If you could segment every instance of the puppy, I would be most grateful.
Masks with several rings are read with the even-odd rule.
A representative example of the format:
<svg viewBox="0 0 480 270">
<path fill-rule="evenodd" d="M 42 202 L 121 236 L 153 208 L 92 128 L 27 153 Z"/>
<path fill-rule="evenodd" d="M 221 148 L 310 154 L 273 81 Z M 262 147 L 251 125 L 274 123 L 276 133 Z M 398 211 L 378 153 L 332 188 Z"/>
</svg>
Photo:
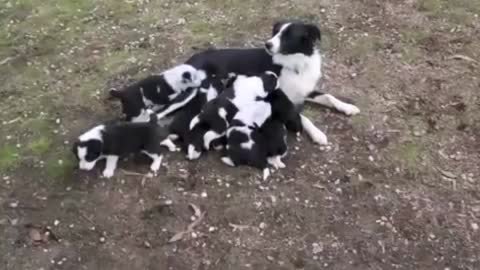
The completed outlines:
<svg viewBox="0 0 480 270">
<path fill-rule="evenodd" d="M 268 91 L 274 89 L 277 85 L 277 76 L 273 73 L 268 71 L 259 76 L 248 76 L 242 75 L 234 76 L 227 84 L 228 88 L 217 97 L 206 104 L 199 115 L 195 116 L 190 123 L 190 127 L 189 136 L 191 140 L 188 145 L 187 154 L 187 158 L 191 160 L 199 158 L 202 151 L 209 150 L 212 142 L 222 140 L 230 124 L 241 108 L 248 108 L 242 113 L 247 114 L 255 113 L 247 109 L 256 102 L 258 98 L 264 98 L 268 95 Z"/>
<path fill-rule="evenodd" d="M 149 122 L 150 116 L 147 111 L 149 109 L 156 111 L 175 103 L 175 107 L 169 109 L 168 113 L 188 103 L 189 99 L 193 98 L 193 90 L 185 92 L 188 89 L 198 87 L 206 77 L 206 72 L 202 70 L 197 69 L 190 65 L 186 64 L 181 64 L 165 71 L 158 75 L 149 76 L 121 90 L 111 90 L 110 93 L 111 96 L 119 99 L 122 105 L 122 110 L 127 121 L 136 122 Z"/>
<path fill-rule="evenodd" d="M 223 90 L 224 86 L 220 78 L 215 76 L 211 77 L 210 76 L 202 82 L 201 86 L 195 89 L 196 93 L 193 99 L 183 108 L 177 113 L 175 115 L 169 126 L 169 133 L 170 131 L 169 139 L 180 142 L 181 147 L 185 152 L 189 143 L 195 139 L 190 137 L 189 126 L 192 119 L 200 113 L 204 105 L 218 96 Z"/>
<path fill-rule="evenodd" d="M 73 144 L 72 150 L 79 163 L 79 168 L 86 171 L 93 169 L 97 162 L 102 159 L 106 159 L 106 166 L 103 172 L 103 177 L 108 178 L 112 177 L 116 168 L 119 157 L 129 154 L 140 152 L 150 157 L 152 161 L 150 168 L 152 172 L 156 175 L 161 165 L 163 154 L 162 156 L 161 141 L 169 134 L 158 127 L 156 115 L 152 112 L 148 112 L 151 116 L 150 121 L 139 123 L 124 122 L 112 124 L 105 124 L 99 125 L 82 134 Z"/>
<path fill-rule="evenodd" d="M 246 165 L 255 167 L 263 170 L 263 179 L 266 180 L 270 174 L 268 163 L 276 168 L 285 168 L 285 164 L 280 159 L 287 154 L 287 127 L 290 131 L 298 133 L 302 131 L 302 125 L 300 116 L 294 105 L 284 93 L 280 90 L 274 90 L 263 100 L 259 100 L 247 110 L 256 111 L 262 111 L 264 114 L 256 114 L 259 118 L 251 117 L 238 117 L 236 116 L 227 132 L 227 146 L 224 155 L 221 159 L 224 163 L 230 166 Z"/>
</svg>

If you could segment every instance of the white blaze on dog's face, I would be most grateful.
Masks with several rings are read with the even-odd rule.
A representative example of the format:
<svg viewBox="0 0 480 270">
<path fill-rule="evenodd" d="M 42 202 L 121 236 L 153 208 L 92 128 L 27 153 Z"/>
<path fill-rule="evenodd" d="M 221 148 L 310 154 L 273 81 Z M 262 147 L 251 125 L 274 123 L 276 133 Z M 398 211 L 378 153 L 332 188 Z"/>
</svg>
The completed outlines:
<svg viewBox="0 0 480 270">
<path fill-rule="evenodd" d="M 279 22 L 274 25 L 271 38 L 265 43 L 265 47 L 268 53 L 273 55 L 278 54 L 288 55 L 297 54 L 312 55 L 314 51 L 316 42 L 321 39 L 321 33 L 319 29 L 316 25 L 299 22 Z"/>
<path fill-rule="evenodd" d="M 88 171 L 93 169 L 97 161 L 103 158 L 102 154 L 103 142 L 102 136 L 102 132 L 105 128 L 104 124 L 99 126 L 95 127 L 81 135 L 75 143 L 72 150 L 79 162 L 79 169 Z"/>
<path fill-rule="evenodd" d="M 190 87 L 199 87 L 204 79 L 207 77 L 205 71 L 197 69 L 190 65 L 186 64 L 181 64 L 167 70 L 162 73 L 167 83 L 171 86 L 173 90 L 178 91 L 183 91 Z"/>
</svg>

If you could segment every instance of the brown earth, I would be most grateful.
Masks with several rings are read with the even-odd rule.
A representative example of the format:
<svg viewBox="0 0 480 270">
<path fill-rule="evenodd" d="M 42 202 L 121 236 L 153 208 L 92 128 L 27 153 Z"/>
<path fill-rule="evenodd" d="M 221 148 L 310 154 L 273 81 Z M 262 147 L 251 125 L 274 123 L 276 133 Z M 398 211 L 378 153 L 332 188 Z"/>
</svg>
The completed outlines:
<svg viewBox="0 0 480 270">
<path fill-rule="evenodd" d="M 480 269 L 480 191 L 480 127 L 480 2 L 476 0 L 356 0 L 255 1 L 249 0 L 162 1 L 134 0 L 73 1 L 5 0 L 0 2 L 0 114 L 2 125 L 0 131 L 0 269 L 256 269 Z M 80 133 L 95 124 L 118 117 L 119 105 L 107 99 L 106 90 L 159 71 L 187 58 L 199 47 L 257 46 L 270 35 L 272 22 L 281 18 L 299 18 L 317 23 L 321 27 L 325 74 L 321 86 L 324 91 L 354 100 L 363 112 L 355 117 L 347 117 L 324 108 L 308 106 L 306 112 L 327 135 L 331 144 L 327 147 L 315 146 L 306 136 L 299 142 L 291 140 L 286 169 L 277 172 L 266 182 L 261 181 L 259 171 L 248 168 L 226 168 L 214 152 L 196 162 L 189 162 L 180 154 L 167 154 L 159 177 L 147 178 L 148 163 L 141 157 L 122 161 L 115 177 L 108 180 L 99 178 L 103 164 L 91 173 L 79 172 L 70 154 L 70 142 Z M 168 243 L 169 239 L 192 222 L 193 213 L 188 204 L 197 205 L 207 214 L 180 242 Z M 50 237 L 45 237 L 45 226 L 49 226 Z"/>
</svg>

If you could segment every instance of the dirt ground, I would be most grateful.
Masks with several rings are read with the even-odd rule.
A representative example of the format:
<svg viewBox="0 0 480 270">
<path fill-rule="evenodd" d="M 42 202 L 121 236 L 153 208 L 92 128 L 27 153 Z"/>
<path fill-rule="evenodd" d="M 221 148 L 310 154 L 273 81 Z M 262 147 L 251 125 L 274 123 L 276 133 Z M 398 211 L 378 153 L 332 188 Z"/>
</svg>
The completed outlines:
<svg viewBox="0 0 480 270">
<path fill-rule="evenodd" d="M 480 0 L 306 0 L 300 1 L 206 0 L 202 1 L 150 0 L 0 0 L 0 269 L 163 269 L 167 270 L 214 269 L 276 269 L 480 269 L 480 94 Z M 286 169 L 277 172 L 266 182 L 262 182 L 259 171 L 247 168 L 226 168 L 214 152 L 196 162 L 187 162 L 182 154 L 167 154 L 159 176 L 147 179 L 148 161 L 140 156 L 121 162 L 115 178 L 107 180 L 99 178 L 103 164 L 88 173 L 78 171 L 70 151 L 70 142 L 83 131 L 94 125 L 120 116 L 119 104 L 107 99 L 107 90 L 169 67 L 189 57 L 194 51 L 208 47 L 257 47 L 270 35 L 272 23 L 281 18 L 297 18 L 317 23 L 321 28 L 325 75 L 319 87 L 332 94 L 352 99 L 362 111 L 358 116 L 348 117 L 320 107 L 308 106 L 306 112 L 328 136 L 331 145 L 324 147 L 314 145 L 306 136 L 299 142 L 291 140 Z M 172 237 L 192 223 L 196 225 L 176 242 L 168 243 Z M 199 206 L 202 217 L 195 216 L 190 204 Z"/>
</svg>

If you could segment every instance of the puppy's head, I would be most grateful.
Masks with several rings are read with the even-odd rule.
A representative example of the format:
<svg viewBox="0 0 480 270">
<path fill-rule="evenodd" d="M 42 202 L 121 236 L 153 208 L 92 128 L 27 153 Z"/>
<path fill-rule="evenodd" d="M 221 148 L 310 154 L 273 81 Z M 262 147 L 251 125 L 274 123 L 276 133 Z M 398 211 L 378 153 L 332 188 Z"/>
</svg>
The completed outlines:
<svg viewBox="0 0 480 270">
<path fill-rule="evenodd" d="M 109 91 L 111 97 L 118 99 L 121 102 L 122 112 L 124 115 L 126 121 L 137 122 L 148 122 L 149 118 L 149 114 L 147 112 L 144 108 L 145 107 L 141 96 L 142 94 L 138 91 L 130 91 L 135 86 L 131 86 L 121 90 L 113 89 Z"/>
<path fill-rule="evenodd" d="M 268 53 L 273 55 L 278 54 L 286 55 L 299 53 L 307 55 L 311 55 L 314 51 L 315 43 L 321 39 L 321 34 L 320 30 L 316 25 L 299 22 L 282 21 L 274 24 L 271 38 L 265 43 L 265 47 Z"/>
<path fill-rule="evenodd" d="M 174 91 L 183 91 L 191 87 L 199 87 L 204 79 L 207 77 L 207 73 L 203 70 L 197 69 L 191 65 L 185 64 L 181 64 L 167 70 L 162 73 L 166 81 Z"/>
<path fill-rule="evenodd" d="M 93 169 L 97 161 L 102 158 L 103 140 L 102 133 L 105 127 L 102 124 L 86 132 L 79 137 L 74 143 L 72 147 L 72 151 L 75 156 L 79 162 L 79 168 L 82 170 L 89 170 Z"/>
<path fill-rule="evenodd" d="M 279 87 L 278 77 L 275 73 L 270 71 L 267 71 L 261 75 L 261 79 L 263 83 L 264 88 L 267 93 L 271 92 Z"/>
</svg>

